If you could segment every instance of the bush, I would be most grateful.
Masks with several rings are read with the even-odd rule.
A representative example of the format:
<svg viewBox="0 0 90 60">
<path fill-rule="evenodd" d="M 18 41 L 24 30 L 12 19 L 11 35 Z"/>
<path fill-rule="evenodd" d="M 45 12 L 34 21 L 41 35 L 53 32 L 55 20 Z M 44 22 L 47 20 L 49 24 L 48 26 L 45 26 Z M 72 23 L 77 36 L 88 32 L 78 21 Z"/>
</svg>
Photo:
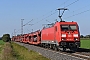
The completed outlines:
<svg viewBox="0 0 90 60">
<path fill-rule="evenodd" d="M 8 34 L 4 34 L 2 38 L 3 41 L 6 42 L 10 42 L 11 40 L 10 35 Z"/>
<path fill-rule="evenodd" d="M 0 37 L 0 40 L 2 40 L 2 37 Z"/>
</svg>

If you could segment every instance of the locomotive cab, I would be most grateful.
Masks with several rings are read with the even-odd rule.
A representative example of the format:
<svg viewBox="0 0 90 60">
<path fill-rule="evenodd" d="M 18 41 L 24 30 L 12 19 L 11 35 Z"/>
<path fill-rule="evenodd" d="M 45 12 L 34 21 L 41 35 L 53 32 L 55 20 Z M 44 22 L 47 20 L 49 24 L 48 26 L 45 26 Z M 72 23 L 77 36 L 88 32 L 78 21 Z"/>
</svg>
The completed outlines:
<svg viewBox="0 0 90 60">
<path fill-rule="evenodd" d="M 72 50 L 72 49 L 76 49 L 80 47 L 80 36 L 78 24 L 75 22 L 60 22 L 60 30 L 61 34 L 59 35 L 61 35 L 60 39 L 59 46 L 63 48 L 63 50 L 67 50 L 65 49 L 68 48 Z"/>
</svg>

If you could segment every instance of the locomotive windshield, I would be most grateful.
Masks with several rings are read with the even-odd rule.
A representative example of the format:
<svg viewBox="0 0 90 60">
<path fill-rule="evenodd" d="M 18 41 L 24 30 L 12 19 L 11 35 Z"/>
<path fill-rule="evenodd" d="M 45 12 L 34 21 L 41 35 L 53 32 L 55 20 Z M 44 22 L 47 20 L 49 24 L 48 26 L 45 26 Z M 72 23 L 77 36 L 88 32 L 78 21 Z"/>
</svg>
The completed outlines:
<svg viewBox="0 0 90 60">
<path fill-rule="evenodd" d="M 76 25 L 61 25 L 61 29 L 62 31 L 73 30 L 77 30 L 77 29 Z"/>
</svg>

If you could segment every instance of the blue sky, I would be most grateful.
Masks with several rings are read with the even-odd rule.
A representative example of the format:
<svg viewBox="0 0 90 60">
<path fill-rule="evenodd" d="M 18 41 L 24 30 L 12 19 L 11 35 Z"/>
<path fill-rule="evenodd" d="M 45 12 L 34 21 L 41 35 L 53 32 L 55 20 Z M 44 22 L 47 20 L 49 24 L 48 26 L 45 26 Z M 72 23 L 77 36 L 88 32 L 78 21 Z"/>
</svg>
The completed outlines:
<svg viewBox="0 0 90 60">
<path fill-rule="evenodd" d="M 68 21 L 76 21 L 78 23 L 80 30 L 80 34 L 81 34 L 85 35 L 90 34 L 90 6 L 89 8 L 90 4 L 90 0 L 82 0 L 84 1 L 80 0 L 0 0 L 0 36 L 2 36 L 4 34 L 8 33 L 12 35 L 12 32 L 14 35 L 14 29 L 16 32 L 16 34 L 20 34 L 21 32 L 21 19 L 24 19 L 23 23 L 25 24 L 26 23 L 30 21 L 32 21 L 28 24 L 34 24 L 31 26 L 32 25 L 28 25 L 24 26 L 24 33 L 28 33 L 33 30 L 34 31 L 40 29 L 42 29 L 44 23 L 45 24 L 50 23 L 50 22 L 54 23 L 57 18 L 58 22 L 60 19 L 58 17 L 58 11 L 55 9 L 62 8 L 64 7 L 69 9 L 67 12 L 66 10 L 63 16 L 63 20 Z M 46 21 L 48 20 L 49 22 Z"/>
</svg>

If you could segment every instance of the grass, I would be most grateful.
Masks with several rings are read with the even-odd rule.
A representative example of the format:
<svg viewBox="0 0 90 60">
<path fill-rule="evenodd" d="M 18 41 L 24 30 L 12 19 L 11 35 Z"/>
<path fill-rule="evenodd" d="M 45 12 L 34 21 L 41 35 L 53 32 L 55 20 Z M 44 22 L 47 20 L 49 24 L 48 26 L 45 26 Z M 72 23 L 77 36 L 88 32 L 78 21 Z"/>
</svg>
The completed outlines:
<svg viewBox="0 0 90 60">
<path fill-rule="evenodd" d="M 30 50 L 29 50 L 26 48 L 15 43 L 12 43 L 13 50 L 13 54 L 16 58 L 18 60 L 51 60 L 49 59 L 48 59 L 44 57 L 38 53 L 34 51 Z"/>
<path fill-rule="evenodd" d="M 49 59 L 45 57 L 44 57 L 38 53 L 34 51 L 30 50 L 29 50 L 26 48 L 15 43 L 12 43 L 6 42 L 3 46 L 2 52 L 0 58 L 0 60 L 51 60 Z M 2 43 L 3 45 L 3 42 Z"/>
<path fill-rule="evenodd" d="M 2 41 L 4 40 L 0 40 L 0 54 L 2 50 L 5 43 L 5 42 Z"/>
<path fill-rule="evenodd" d="M 0 60 L 51 60 L 49 59 L 45 57 L 44 57 L 38 53 L 34 51 L 30 50 L 29 50 L 26 48 L 15 43 L 6 43 L 1 40 L 0 41 Z M 81 39 L 81 48 L 83 48 L 90 49 L 90 39 Z"/>
<path fill-rule="evenodd" d="M 34 51 L 30 50 L 29 50 L 26 48 L 15 43 L 6 42 L 6 43 L 1 40 L 0 41 L 0 60 L 51 60 L 49 59 L 45 57 L 44 57 L 38 53 Z"/>
<path fill-rule="evenodd" d="M 79 40 L 81 41 L 81 48 L 83 48 L 90 49 L 90 39 L 83 39 Z"/>
<path fill-rule="evenodd" d="M 4 46 L 5 42 L 2 41 L 4 40 L 0 40 L 0 60 L 1 60 L 2 51 Z"/>
<path fill-rule="evenodd" d="M 4 45 L 5 41 L 4 43 L 3 40 L 0 40 L 0 45 Z"/>
<path fill-rule="evenodd" d="M 11 45 L 11 43 L 7 42 L 6 42 L 4 46 L 4 48 L 2 52 L 2 55 L 1 60 L 16 60 L 16 59 L 13 55 L 13 54 L 12 50 L 13 52 Z"/>
</svg>

